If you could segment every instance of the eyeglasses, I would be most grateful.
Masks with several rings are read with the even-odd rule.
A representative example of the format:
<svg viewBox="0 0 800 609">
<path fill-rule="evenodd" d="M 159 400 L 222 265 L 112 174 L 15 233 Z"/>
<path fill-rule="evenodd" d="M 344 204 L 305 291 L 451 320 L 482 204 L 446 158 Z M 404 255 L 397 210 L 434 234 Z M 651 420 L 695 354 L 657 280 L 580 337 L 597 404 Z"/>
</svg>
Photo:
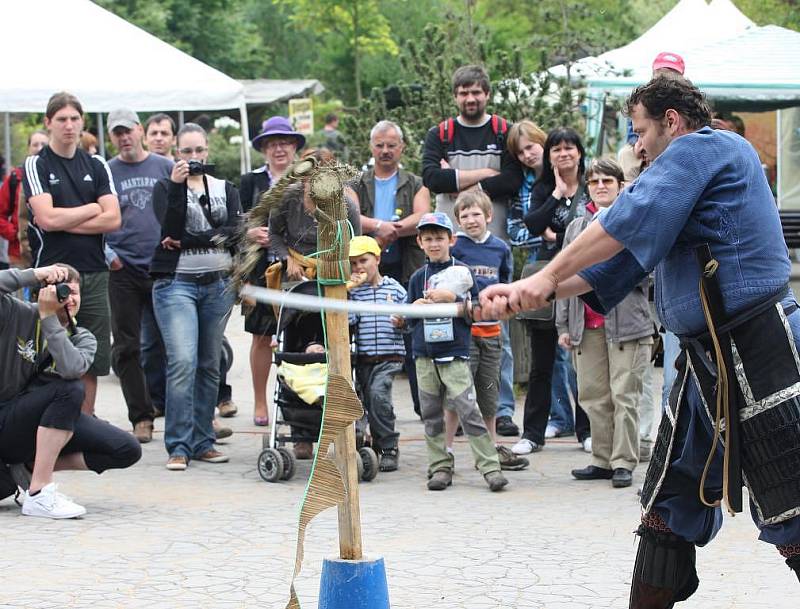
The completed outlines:
<svg viewBox="0 0 800 609">
<path fill-rule="evenodd" d="M 589 186 L 596 187 L 598 184 L 602 183 L 604 186 L 609 187 L 613 186 L 617 181 L 617 179 L 612 177 L 606 177 L 602 178 L 591 178 L 586 181 Z"/>
<path fill-rule="evenodd" d="M 271 149 L 280 147 L 285 148 L 292 146 L 296 146 L 296 141 L 293 139 L 273 139 L 266 142 L 266 148 Z"/>
<path fill-rule="evenodd" d="M 204 153 L 204 152 L 208 151 L 208 147 L 201 146 L 193 147 L 185 147 L 178 149 L 178 153 L 185 155 L 189 155 L 193 153 L 200 154 Z"/>
</svg>

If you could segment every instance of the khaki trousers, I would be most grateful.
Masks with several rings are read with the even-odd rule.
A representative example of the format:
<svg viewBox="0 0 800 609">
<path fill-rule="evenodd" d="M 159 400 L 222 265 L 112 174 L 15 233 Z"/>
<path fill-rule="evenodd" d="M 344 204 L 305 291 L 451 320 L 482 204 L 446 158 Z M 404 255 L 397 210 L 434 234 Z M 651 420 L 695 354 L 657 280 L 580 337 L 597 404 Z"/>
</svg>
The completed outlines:
<svg viewBox="0 0 800 609">
<path fill-rule="evenodd" d="M 624 468 L 633 471 L 639 461 L 639 406 L 643 389 L 643 378 L 649 361 L 652 342 L 652 337 L 618 343 L 607 343 L 604 328 L 584 330 L 582 341 L 574 354 L 578 385 L 579 401 L 589 417 L 592 431 L 592 465 L 607 469 Z"/>
</svg>

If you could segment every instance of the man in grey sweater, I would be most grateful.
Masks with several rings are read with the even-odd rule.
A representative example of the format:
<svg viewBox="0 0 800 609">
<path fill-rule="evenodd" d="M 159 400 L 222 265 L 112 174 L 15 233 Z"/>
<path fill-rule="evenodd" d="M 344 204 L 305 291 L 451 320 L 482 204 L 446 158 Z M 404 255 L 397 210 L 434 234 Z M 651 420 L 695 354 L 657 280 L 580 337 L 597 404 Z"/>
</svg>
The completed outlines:
<svg viewBox="0 0 800 609">
<path fill-rule="evenodd" d="M 52 477 L 55 469 L 90 470 L 100 473 L 107 469 L 128 467 L 141 458 L 141 448 L 133 436 L 97 418 L 81 413 L 84 391 L 81 379 L 92 364 L 97 346 L 96 338 L 87 329 L 75 327 L 73 320 L 80 307 L 80 277 L 75 269 L 67 265 L 55 265 L 22 271 L 16 269 L 0 271 L 0 462 L 8 464 L 17 483 L 24 491 L 23 515 L 53 518 L 74 518 L 86 513 L 86 509 L 58 493 Z M 12 293 L 23 287 L 40 288 L 38 301 L 35 305 L 15 298 Z M 56 284 L 68 286 L 68 294 L 57 294 Z"/>
</svg>

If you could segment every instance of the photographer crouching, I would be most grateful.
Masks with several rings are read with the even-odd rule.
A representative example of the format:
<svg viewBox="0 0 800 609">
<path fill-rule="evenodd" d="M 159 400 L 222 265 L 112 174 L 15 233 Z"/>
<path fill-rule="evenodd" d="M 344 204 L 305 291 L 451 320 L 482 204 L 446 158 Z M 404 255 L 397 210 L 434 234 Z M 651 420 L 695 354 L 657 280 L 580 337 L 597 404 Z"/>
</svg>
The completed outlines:
<svg viewBox="0 0 800 609">
<path fill-rule="evenodd" d="M 0 461 L 8 466 L 17 485 L 25 491 L 22 506 L 22 515 L 59 519 L 79 517 L 87 510 L 59 493 L 53 479 L 54 470 L 90 470 L 99 474 L 108 469 L 126 468 L 137 462 L 141 456 L 140 444 L 132 435 L 92 416 L 80 413 L 85 389 L 80 378 L 92 366 L 98 342 L 88 330 L 75 326 L 73 320 L 80 307 L 80 276 L 73 267 L 63 264 L 21 271 L 16 269 L 0 271 Z M 40 288 L 38 302 L 34 304 L 15 299 L 11 294 L 22 287 Z M 1 464 L 4 475 L 9 471 Z"/>
</svg>

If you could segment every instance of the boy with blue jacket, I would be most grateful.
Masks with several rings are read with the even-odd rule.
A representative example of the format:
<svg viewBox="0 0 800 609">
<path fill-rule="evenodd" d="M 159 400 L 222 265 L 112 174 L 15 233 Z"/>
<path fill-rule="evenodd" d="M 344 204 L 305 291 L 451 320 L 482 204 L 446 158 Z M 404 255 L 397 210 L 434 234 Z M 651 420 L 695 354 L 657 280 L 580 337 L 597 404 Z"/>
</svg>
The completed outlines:
<svg viewBox="0 0 800 609">
<path fill-rule="evenodd" d="M 411 327 L 413 352 L 416 361 L 421 415 L 424 423 L 428 460 L 428 490 L 443 490 L 452 484 L 453 460 L 446 448 L 444 418 L 446 409 L 456 413 L 470 445 L 476 466 L 493 492 L 501 490 L 508 482 L 501 472 L 497 451 L 478 410 L 469 362 L 471 334 L 469 324 L 462 318 L 408 320 Z M 412 275 L 409 282 L 407 299 L 409 303 L 424 304 L 461 301 L 477 297 L 478 291 L 472 278 L 462 293 L 445 279 L 454 267 L 465 267 L 471 277 L 468 267 L 450 256 L 450 249 L 455 243 L 452 223 L 446 214 L 439 212 L 423 214 L 417 225 L 417 241 L 427 258 L 426 264 Z"/>
</svg>

